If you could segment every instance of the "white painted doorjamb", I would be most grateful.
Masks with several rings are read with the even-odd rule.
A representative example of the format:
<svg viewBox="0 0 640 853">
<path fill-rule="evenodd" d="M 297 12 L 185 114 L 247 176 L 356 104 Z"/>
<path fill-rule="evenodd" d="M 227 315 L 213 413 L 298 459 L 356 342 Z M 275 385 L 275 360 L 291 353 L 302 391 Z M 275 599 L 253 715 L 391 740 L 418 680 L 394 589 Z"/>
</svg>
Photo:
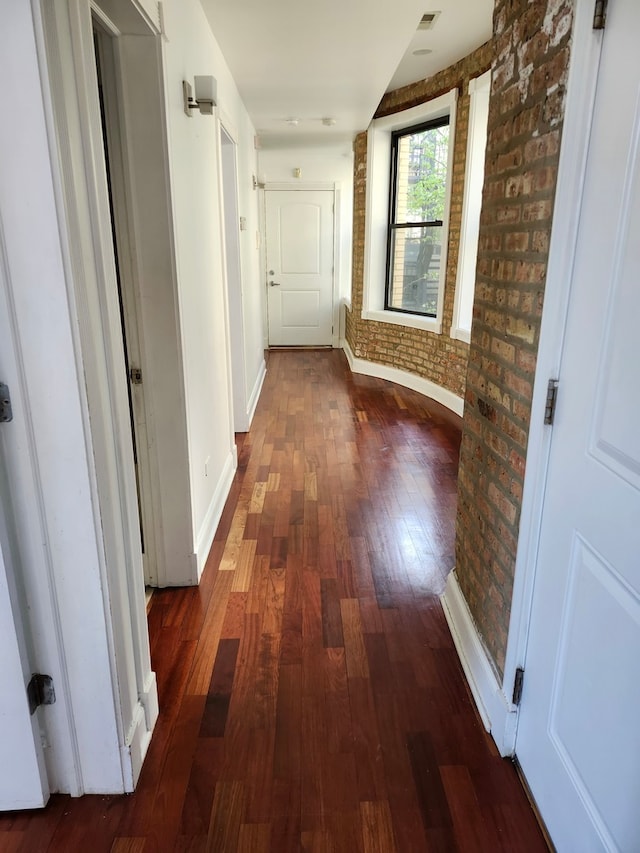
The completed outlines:
<svg viewBox="0 0 640 853">
<path fill-rule="evenodd" d="M 74 698 L 75 721 L 84 721 L 95 733 L 95 750 L 86 744 L 78 757 L 92 782 L 83 792 L 103 792 L 99 747 L 105 750 L 109 762 L 120 764 L 119 791 L 131 791 L 135 785 L 158 713 L 155 674 L 151 672 L 128 403 L 115 273 L 93 47 L 90 0 L 72 0 L 51 4 L 46 0 L 37 6 L 40 26 L 41 72 L 48 123 L 49 144 L 56 182 L 56 199 L 78 375 L 86 380 L 78 389 L 82 402 L 87 457 L 90 467 L 94 522 L 111 687 L 110 696 L 94 696 L 85 686 L 92 681 L 88 674 L 83 685 L 84 699 L 76 687 Z M 116 728 L 120 754 L 116 757 L 110 747 L 99 746 L 101 721 Z M 69 641 L 82 647 L 85 637 L 73 621 L 65 626 Z M 71 684 L 80 674 L 71 672 Z M 97 666 L 95 675 L 104 675 Z"/>
<path fill-rule="evenodd" d="M 340 274 L 341 268 L 341 218 L 342 188 L 340 182 L 334 183 L 334 239 L 333 262 L 333 335 L 332 344 L 333 348 L 341 348 L 341 330 L 340 326 L 341 314 L 341 305 L 340 294 L 342 290 Z"/>
<path fill-rule="evenodd" d="M 332 284 L 332 323 L 333 327 L 332 348 L 340 348 L 342 344 L 340 338 L 340 299 L 336 297 L 340 290 L 339 285 L 339 275 L 341 259 L 340 240 L 340 220 L 341 182 L 301 182 L 267 182 L 261 188 L 263 192 L 263 223 L 262 227 L 264 252 L 262 268 L 264 272 L 265 287 L 268 277 L 266 251 L 266 191 L 331 191 L 333 195 L 333 261 Z M 268 319 L 265 312 L 265 348 L 268 348 Z"/>
<path fill-rule="evenodd" d="M 603 33 L 593 29 L 593 4 L 588 0 L 579 0 L 576 4 L 566 102 L 543 311 L 531 416 L 520 526 L 504 677 L 505 690 L 511 693 L 516 668 L 525 664 L 543 502 L 546 483 L 552 428 L 543 424 L 548 380 L 558 376 L 563 346 L 565 325 L 570 297 L 569 287 L 575 256 L 577 233 Z M 514 728 L 510 751 L 514 752 L 517 732 Z"/>
<path fill-rule="evenodd" d="M 237 141 L 223 124 L 218 113 L 216 117 L 216 135 L 218 147 L 218 179 L 220 190 L 218 194 L 221 229 L 222 267 L 224 284 L 223 295 L 225 310 L 225 325 L 227 333 L 228 386 L 230 390 L 229 408 L 230 416 L 230 436 L 237 432 L 246 432 L 249 427 L 246 377 L 242 261 L 238 236 L 232 229 L 239 229 L 239 211 L 237 177 Z M 231 172 L 225 165 L 223 134 L 229 139 Z M 230 283 L 229 276 L 232 263 L 236 268 L 238 280 Z M 234 442 L 231 452 L 237 465 L 237 450 Z M 228 249 L 235 250 L 236 259 L 228 258 Z"/>
<path fill-rule="evenodd" d="M 525 664 L 542 511 L 552 430 L 543 423 L 548 379 L 558 377 L 569 298 L 569 286 L 574 261 L 579 210 L 581 202 L 603 31 L 592 30 L 593 6 L 590 0 L 577 0 L 575 14 L 567 94 L 544 303 L 530 426 L 521 516 L 504 674 L 502 682 L 493 668 L 457 582 L 455 571 L 450 572 L 442 601 L 446 617 L 469 684 L 486 728 L 492 735 L 502 756 L 513 755 L 516 747 L 518 710 L 511 702 L 516 669 Z"/>
<path fill-rule="evenodd" d="M 232 346 L 230 322 L 230 313 L 228 285 L 227 243 L 225 234 L 224 185 L 222 155 L 222 126 L 216 109 L 216 140 L 218 149 L 217 155 L 219 224 L 221 229 L 220 242 L 222 253 L 221 261 L 224 284 L 222 290 L 225 318 L 225 327 L 227 339 L 226 355 L 227 365 L 228 408 L 229 418 L 230 453 L 233 460 L 234 470 L 237 466 L 237 449 L 234 439 L 234 401 L 233 397 L 232 354 L 231 350 Z M 241 331 L 242 345 L 242 370 L 244 375 L 244 331 L 242 327 Z M 243 394 L 246 400 L 246 383 L 243 382 Z M 234 208 L 238 211 L 237 196 L 234 200 Z M 234 159 L 236 150 L 236 144 L 234 140 Z M 238 227 L 238 223 L 234 224 Z"/>
<path fill-rule="evenodd" d="M 259 267 L 260 273 L 263 277 L 260 283 L 262 314 L 263 346 L 263 351 L 267 351 L 269 347 L 268 312 L 267 301 L 267 268 L 266 245 L 266 199 L 265 184 L 258 183 L 256 188 L 259 193 L 258 214 L 260 240 L 259 253 Z"/>
</svg>

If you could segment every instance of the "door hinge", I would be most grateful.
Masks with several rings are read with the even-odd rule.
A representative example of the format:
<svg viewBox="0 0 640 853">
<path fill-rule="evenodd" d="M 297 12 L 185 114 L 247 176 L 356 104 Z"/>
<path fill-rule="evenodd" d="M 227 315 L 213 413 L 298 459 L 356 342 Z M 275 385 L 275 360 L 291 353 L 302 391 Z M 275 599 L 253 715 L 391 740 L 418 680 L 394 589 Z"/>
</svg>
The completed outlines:
<svg viewBox="0 0 640 853">
<path fill-rule="evenodd" d="M 129 377 L 132 384 L 138 385 L 142 384 L 142 369 L 133 367 L 129 369 Z"/>
<path fill-rule="evenodd" d="M 8 386 L 4 383 L 0 383 L 0 422 L 10 422 L 13 418 L 10 395 Z"/>
<path fill-rule="evenodd" d="M 554 421 L 556 407 L 558 386 L 559 382 L 557 379 L 550 379 L 548 383 L 544 419 L 544 425 L 552 425 Z"/>
<path fill-rule="evenodd" d="M 593 29 L 604 29 L 606 25 L 606 17 L 608 0 L 595 0 L 593 24 Z"/>
<path fill-rule="evenodd" d="M 55 703 L 56 699 L 52 677 L 45 674 L 35 673 L 32 677 L 27 687 L 27 692 L 30 714 L 33 715 L 37 707 L 41 705 L 50 705 Z"/>
<path fill-rule="evenodd" d="M 512 704 L 516 706 L 520 705 L 523 690 L 524 668 L 518 667 L 515 673 L 512 700 Z"/>
</svg>

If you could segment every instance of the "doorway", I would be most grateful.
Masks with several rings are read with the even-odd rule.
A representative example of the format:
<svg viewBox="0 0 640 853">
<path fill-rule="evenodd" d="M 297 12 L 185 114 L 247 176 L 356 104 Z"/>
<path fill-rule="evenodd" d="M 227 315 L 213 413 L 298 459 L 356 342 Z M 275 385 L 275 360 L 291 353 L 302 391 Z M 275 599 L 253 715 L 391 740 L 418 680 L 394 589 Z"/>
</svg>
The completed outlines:
<svg viewBox="0 0 640 853">
<path fill-rule="evenodd" d="M 115 272 L 123 343 L 132 440 L 134 468 L 137 491 L 141 550 L 145 584 L 152 584 L 156 575 L 155 544 L 153 538 L 153 523 L 145 407 L 133 271 L 131 267 L 131 235 L 126 209 L 126 192 L 117 94 L 113 39 L 94 18 L 93 30 L 96 68 L 114 256 Z"/>
<path fill-rule="evenodd" d="M 114 378 L 127 390 L 129 425 L 134 442 L 138 526 L 143 532 L 143 571 L 145 584 L 155 587 L 192 585 L 198 582 L 198 568 L 194 550 L 186 414 L 184 406 L 185 390 L 174 247 L 174 233 L 168 169 L 161 43 L 159 36 L 126 0 L 109 7 L 112 20 L 98 4 L 91 7 L 91 27 L 96 46 L 103 105 L 105 158 L 96 168 L 106 173 L 95 175 L 98 182 L 106 181 L 109 221 L 100 224 L 106 263 L 110 266 L 108 287 L 116 287 L 117 315 L 107 318 L 124 344 L 124 373 Z"/>
<path fill-rule="evenodd" d="M 269 346 L 331 346 L 333 341 L 334 319 L 334 192 L 327 190 L 267 190 L 265 194 L 268 336 Z"/>
<path fill-rule="evenodd" d="M 225 256 L 226 285 L 229 317 L 229 331 L 234 432 L 246 432 L 249 427 L 248 396 L 246 372 L 244 314 L 240 243 L 240 228 L 242 227 L 238 208 L 237 156 L 236 143 L 231 134 L 220 123 L 220 141 L 223 215 L 222 219 Z"/>
</svg>

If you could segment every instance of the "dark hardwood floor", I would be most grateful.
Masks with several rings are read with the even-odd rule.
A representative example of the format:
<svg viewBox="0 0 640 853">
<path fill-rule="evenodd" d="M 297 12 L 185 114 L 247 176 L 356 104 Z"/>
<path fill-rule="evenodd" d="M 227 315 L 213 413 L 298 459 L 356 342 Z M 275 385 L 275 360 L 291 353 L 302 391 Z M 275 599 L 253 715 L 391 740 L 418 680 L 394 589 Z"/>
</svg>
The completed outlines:
<svg viewBox="0 0 640 853">
<path fill-rule="evenodd" d="M 73 799 L 54 795 L 45 811 L 0 816 L 0 850 L 136 853 L 143 851 L 206 851 L 256 853 L 419 853 L 423 851 L 543 851 L 547 848 L 512 764 L 499 757 L 472 704 L 438 598 L 452 564 L 459 426 L 442 408 L 405 389 L 374 379 L 351 375 L 341 351 L 270 352 L 268 376 L 251 432 L 238 441 L 239 467 L 200 587 L 156 592 L 148 613 L 153 662 L 158 678 L 161 714 L 135 795 Z"/>
</svg>

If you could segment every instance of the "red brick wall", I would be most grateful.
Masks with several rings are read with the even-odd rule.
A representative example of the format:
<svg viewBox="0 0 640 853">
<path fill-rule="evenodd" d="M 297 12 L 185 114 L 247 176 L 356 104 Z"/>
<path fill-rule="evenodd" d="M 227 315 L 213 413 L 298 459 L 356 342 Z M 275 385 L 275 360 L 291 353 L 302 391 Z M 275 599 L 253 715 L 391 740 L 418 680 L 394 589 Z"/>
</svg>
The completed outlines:
<svg viewBox="0 0 640 853">
<path fill-rule="evenodd" d="M 407 86 L 385 95 L 374 117 L 392 114 L 431 100 L 457 87 L 460 93 L 457 110 L 455 138 L 455 160 L 452 181 L 447 265 L 443 317 L 443 333 L 439 335 L 411 328 L 361 319 L 363 284 L 367 143 L 366 133 L 359 134 L 355 141 L 354 164 L 354 212 L 353 237 L 352 310 L 346 313 L 346 338 L 355 356 L 374 362 L 390 365 L 426 378 L 462 397 L 464 392 L 469 348 L 467 344 L 449 337 L 453 313 L 461 222 L 469 112 L 468 80 L 489 69 L 492 55 L 491 44 L 487 43 L 463 60 L 429 79 Z"/>
<path fill-rule="evenodd" d="M 512 592 L 532 394 L 551 229 L 570 44 L 573 0 L 497 0 L 494 16 L 494 59 L 484 193 L 481 220 L 473 325 L 466 388 L 459 481 L 456 547 L 456 567 L 459 583 L 490 656 L 499 672 L 503 671 Z"/>
</svg>

